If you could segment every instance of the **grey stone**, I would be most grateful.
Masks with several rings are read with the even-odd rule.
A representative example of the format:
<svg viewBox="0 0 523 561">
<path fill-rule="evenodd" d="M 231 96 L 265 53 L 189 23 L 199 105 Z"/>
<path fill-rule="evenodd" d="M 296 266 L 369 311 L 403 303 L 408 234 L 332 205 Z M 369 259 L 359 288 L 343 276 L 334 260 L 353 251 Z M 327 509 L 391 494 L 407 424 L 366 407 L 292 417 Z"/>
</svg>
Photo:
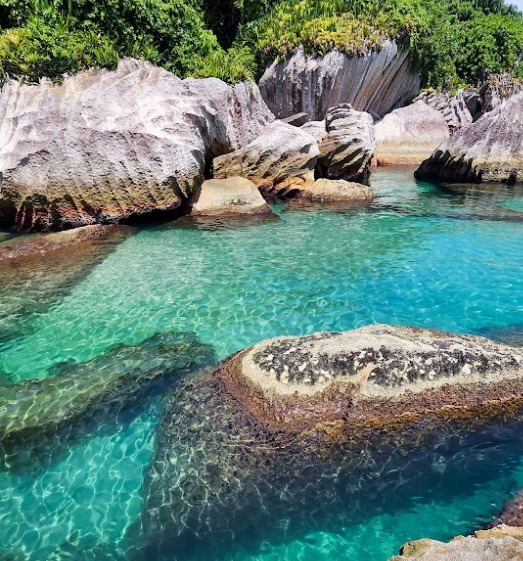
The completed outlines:
<svg viewBox="0 0 523 561">
<path fill-rule="evenodd" d="M 334 50 L 324 56 L 306 55 L 303 48 L 299 49 L 284 62 L 276 61 L 267 68 L 259 83 L 261 94 L 274 114 L 281 118 L 302 112 L 307 113 L 313 121 L 325 118 L 329 108 L 344 103 L 350 103 L 359 111 L 369 111 L 382 116 L 395 108 L 403 105 L 418 93 L 420 85 L 420 76 L 411 69 L 407 50 L 400 50 L 395 43 L 390 41 L 385 43 L 379 51 L 360 56 L 351 57 Z"/>
</svg>

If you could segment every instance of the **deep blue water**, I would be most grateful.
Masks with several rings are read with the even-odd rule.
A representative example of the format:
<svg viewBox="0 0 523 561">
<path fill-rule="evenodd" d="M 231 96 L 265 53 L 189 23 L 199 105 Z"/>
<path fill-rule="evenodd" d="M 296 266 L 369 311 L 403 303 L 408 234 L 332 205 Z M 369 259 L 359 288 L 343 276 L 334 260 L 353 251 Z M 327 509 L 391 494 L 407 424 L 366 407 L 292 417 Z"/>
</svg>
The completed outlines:
<svg viewBox="0 0 523 561">
<path fill-rule="evenodd" d="M 124 242 L 80 282 L 64 288 L 45 309 L 36 313 L 25 312 L 0 320 L 0 371 L 9 382 L 47 376 L 52 367 L 66 360 L 87 361 L 118 343 L 135 344 L 160 331 L 194 331 L 201 341 L 212 345 L 220 358 L 265 338 L 327 330 L 346 330 L 376 322 L 437 328 L 457 332 L 507 334 L 523 324 L 523 213 L 523 190 L 501 189 L 495 193 L 452 194 L 425 183 L 417 183 L 406 171 L 388 170 L 373 174 L 371 183 L 380 197 L 372 208 L 357 212 L 295 211 L 279 206 L 276 219 L 240 224 L 196 224 L 184 219 L 160 226 L 144 228 Z M 138 518 L 142 504 L 142 478 L 152 455 L 159 405 L 154 402 L 128 422 L 114 423 L 57 455 L 51 455 L 26 469 L 0 472 L 0 548 L 38 561 L 46 559 L 112 559 L 115 551 L 122 553 L 126 529 Z M 343 525 L 329 534 L 319 528 L 291 543 L 265 544 L 259 553 L 229 552 L 236 561 L 317 560 L 386 561 L 405 541 L 422 537 L 445 539 L 488 523 L 509 496 L 523 485 L 523 461 L 510 442 L 497 454 L 495 464 L 481 449 L 468 452 L 480 476 L 467 486 L 448 480 L 438 494 L 414 486 L 405 507 L 388 504 L 357 525 Z M 433 471 L 437 473 L 463 458 L 443 458 Z"/>
</svg>

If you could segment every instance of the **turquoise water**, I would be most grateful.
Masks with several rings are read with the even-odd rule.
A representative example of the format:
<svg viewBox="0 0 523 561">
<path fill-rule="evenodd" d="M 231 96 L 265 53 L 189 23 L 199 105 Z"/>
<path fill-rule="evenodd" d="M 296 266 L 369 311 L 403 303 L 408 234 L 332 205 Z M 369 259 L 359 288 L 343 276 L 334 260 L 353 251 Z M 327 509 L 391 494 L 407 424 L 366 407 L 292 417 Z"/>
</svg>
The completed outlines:
<svg viewBox="0 0 523 561">
<path fill-rule="evenodd" d="M 42 312 L 17 316 L 17 329 L 0 346 L 0 370 L 10 382 L 45 376 L 55 365 L 66 360 L 87 361 L 119 343 L 135 344 L 161 331 L 194 331 L 202 342 L 211 344 L 220 358 L 260 340 L 282 334 L 305 334 L 321 330 L 346 330 L 376 322 L 430 327 L 460 332 L 501 332 L 523 323 L 523 248 L 523 191 L 505 189 L 493 194 L 450 195 L 428 184 L 416 184 L 408 172 L 380 171 L 371 178 L 379 197 L 373 208 L 358 212 L 292 211 L 279 206 L 277 218 L 245 224 L 195 223 L 183 219 L 163 226 L 144 228 L 124 242 L 81 281 L 65 290 Z M 116 552 L 125 560 L 125 532 L 138 518 L 142 505 L 141 486 L 152 452 L 160 404 L 154 403 L 132 419 L 101 430 L 57 456 L 53 454 L 27 469 L 0 473 L 0 548 L 33 559 L 115 559 Z M 386 561 L 407 540 L 428 536 L 443 540 L 488 523 L 511 493 L 523 486 L 523 460 L 508 447 L 500 451 L 496 466 L 478 452 L 474 466 L 481 466 L 482 477 L 465 487 L 451 485 L 436 495 L 417 489 L 404 509 L 384 502 L 382 510 L 357 525 L 341 526 L 334 534 L 311 528 L 311 534 L 287 544 L 265 544 L 260 553 L 230 552 L 235 561 L 316 560 Z M 12 330 L 13 318 L 0 319 L 0 331 Z"/>
</svg>

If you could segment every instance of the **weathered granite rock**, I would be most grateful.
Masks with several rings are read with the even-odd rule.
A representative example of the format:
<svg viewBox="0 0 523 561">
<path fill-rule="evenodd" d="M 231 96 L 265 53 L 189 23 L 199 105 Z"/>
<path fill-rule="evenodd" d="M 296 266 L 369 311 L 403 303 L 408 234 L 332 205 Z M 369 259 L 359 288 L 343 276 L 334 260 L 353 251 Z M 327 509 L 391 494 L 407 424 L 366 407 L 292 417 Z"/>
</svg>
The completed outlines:
<svg viewBox="0 0 523 561">
<path fill-rule="evenodd" d="M 439 92 L 425 93 L 419 96 L 415 101 L 422 101 L 442 114 L 447 124 L 451 134 L 470 125 L 475 120 L 468 106 L 474 108 L 473 100 L 479 98 L 479 92 L 475 91 L 467 91 L 459 90 L 456 94 L 452 96 L 445 92 Z M 479 107 L 477 107 L 478 101 L 476 101 L 475 113 L 479 112 Z"/>
<path fill-rule="evenodd" d="M 53 302 L 59 299 L 129 236 L 135 231 L 127 226 L 112 225 L 108 226 L 93 225 L 66 231 L 49 234 L 36 234 L 14 238 L 0 245 L 0 299 L 2 303 L 0 310 L 0 338 L 9 336 L 21 327 L 20 314 L 40 313 Z"/>
<path fill-rule="evenodd" d="M 203 183 L 198 193 L 195 197 L 192 207 L 191 216 L 223 216 L 249 214 L 272 214 L 271 210 L 261 195 L 255 184 L 249 180 L 241 177 L 233 177 L 225 179 L 218 179 L 208 180 Z"/>
<path fill-rule="evenodd" d="M 358 206 L 369 203 L 373 200 L 374 196 L 373 190 L 368 186 L 343 180 L 338 180 L 318 179 L 312 184 L 305 185 L 298 191 L 294 195 L 291 202 L 291 206 L 298 205 L 321 204 L 323 206 L 331 204 L 335 206 Z"/>
<path fill-rule="evenodd" d="M 389 561 L 403 561 L 407 559 L 417 559 L 424 561 L 523 561 L 523 530 L 501 526 L 492 530 L 476 532 L 476 536 L 457 537 L 448 543 L 425 539 L 407 543 L 402 548 L 399 556 L 392 557 Z"/>
<path fill-rule="evenodd" d="M 473 445 L 477 438 L 505 438 L 508 417 L 520 420 L 523 410 L 523 356 L 521 350 L 479 338 L 408 328 L 373 326 L 351 332 L 274 339 L 259 344 L 228 359 L 215 370 L 184 381 L 170 397 L 158 431 L 155 453 L 145 488 L 146 499 L 141 528 L 150 548 L 172 551 L 193 546 L 196 559 L 205 559 L 230 546 L 233 539 L 246 547 L 257 548 L 264 540 L 289 539 L 303 531 L 340 525 L 340 511 L 346 516 L 369 515 L 373 502 L 382 505 L 383 495 L 395 491 L 398 501 L 407 494 L 401 488 L 439 475 L 454 478 L 457 473 L 440 469 L 441 457 Z"/>
<path fill-rule="evenodd" d="M 514 78 L 510 73 L 504 73 L 506 74 L 490 75 L 488 79 L 480 91 L 480 94 L 482 102 L 482 110 L 485 112 L 489 112 L 496 108 L 504 101 L 514 95 L 523 91 L 523 80 Z"/>
<path fill-rule="evenodd" d="M 312 120 L 324 119 L 329 108 L 342 103 L 350 103 L 359 111 L 371 111 L 381 116 L 404 104 L 418 93 L 420 85 L 420 76 L 411 70 L 407 52 L 399 49 L 395 43 L 387 41 L 380 50 L 360 57 L 350 57 L 334 50 L 322 57 L 306 55 L 303 49 L 299 49 L 284 62 L 275 61 L 265 72 L 259 83 L 261 93 L 271 111 L 281 118 L 302 112 L 307 113 Z"/>
<path fill-rule="evenodd" d="M 423 162 L 415 174 L 417 178 L 430 178 L 447 183 L 523 183 L 523 92 L 510 98 L 490 112 L 485 114 L 476 122 L 452 136 L 439 147 L 428 159 Z"/>
<path fill-rule="evenodd" d="M 350 104 L 343 104 L 332 108 L 327 112 L 326 123 L 326 134 L 320 145 L 320 159 L 318 163 L 318 170 L 322 177 L 334 179 L 342 179 L 359 181 L 365 178 L 368 174 L 370 163 L 376 147 L 374 127 L 374 122 L 370 114 L 354 110 Z"/>
<path fill-rule="evenodd" d="M 314 137 L 320 145 L 327 134 L 326 125 L 325 119 L 322 121 L 310 121 L 302 125 L 301 129 L 309 134 Z"/>
<path fill-rule="evenodd" d="M 428 105 L 423 101 L 418 101 L 408 106 L 397 109 L 387 115 L 375 125 L 376 145 L 375 157 L 377 165 L 404 165 L 421 164 L 426 158 L 430 156 L 439 145 L 450 136 L 449 128 L 445 119 L 441 113 Z"/>
<path fill-rule="evenodd" d="M 149 392 L 152 385 L 164 382 L 172 382 L 197 369 L 211 364 L 216 360 L 212 348 L 199 342 L 193 334 L 168 333 L 156 335 L 136 346 L 117 346 L 103 355 L 85 363 L 64 365 L 52 376 L 0 386 L 0 464 L 4 463 L 6 451 L 21 444 L 26 448 L 29 442 L 34 446 L 45 445 L 47 438 L 60 441 L 63 429 L 69 429 L 78 423 L 89 424 L 101 419 L 109 419 L 119 411 L 129 407 Z"/>
<path fill-rule="evenodd" d="M 248 144 L 274 118 L 262 100 L 255 85 L 241 84 L 233 88 L 216 79 L 182 81 L 170 73 L 147 62 L 127 59 L 121 61 L 116 71 L 89 71 L 66 78 L 61 86 L 44 80 L 37 86 L 9 82 L 3 87 L 0 98 L 0 225 L 14 225 L 23 229 L 59 229 L 97 223 L 109 223 L 158 210 L 172 211 L 202 183 L 206 160 Z"/>
<path fill-rule="evenodd" d="M 289 186 L 296 182 L 301 183 L 305 180 L 312 180 L 314 170 L 319 153 L 318 145 L 313 137 L 301 129 L 279 121 L 275 121 L 263 129 L 256 139 L 240 150 L 218 157 L 214 159 L 214 176 L 219 179 L 240 176 L 251 180 L 263 191 L 270 191 L 282 183 Z"/>
</svg>

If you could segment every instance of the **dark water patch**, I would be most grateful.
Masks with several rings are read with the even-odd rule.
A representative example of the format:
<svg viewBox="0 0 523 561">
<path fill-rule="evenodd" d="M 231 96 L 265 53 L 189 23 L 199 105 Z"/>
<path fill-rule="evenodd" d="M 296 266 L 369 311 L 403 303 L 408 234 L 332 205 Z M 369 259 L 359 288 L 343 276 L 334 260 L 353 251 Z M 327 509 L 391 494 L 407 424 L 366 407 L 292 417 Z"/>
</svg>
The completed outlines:
<svg viewBox="0 0 523 561">
<path fill-rule="evenodd" d="M 516 346 L 523 346 L 523 324 L 517 324 L 515 325 L 492 327 L 486 327 L 475 330 L 475 334 L 497 341 Z"/>
</svg>

